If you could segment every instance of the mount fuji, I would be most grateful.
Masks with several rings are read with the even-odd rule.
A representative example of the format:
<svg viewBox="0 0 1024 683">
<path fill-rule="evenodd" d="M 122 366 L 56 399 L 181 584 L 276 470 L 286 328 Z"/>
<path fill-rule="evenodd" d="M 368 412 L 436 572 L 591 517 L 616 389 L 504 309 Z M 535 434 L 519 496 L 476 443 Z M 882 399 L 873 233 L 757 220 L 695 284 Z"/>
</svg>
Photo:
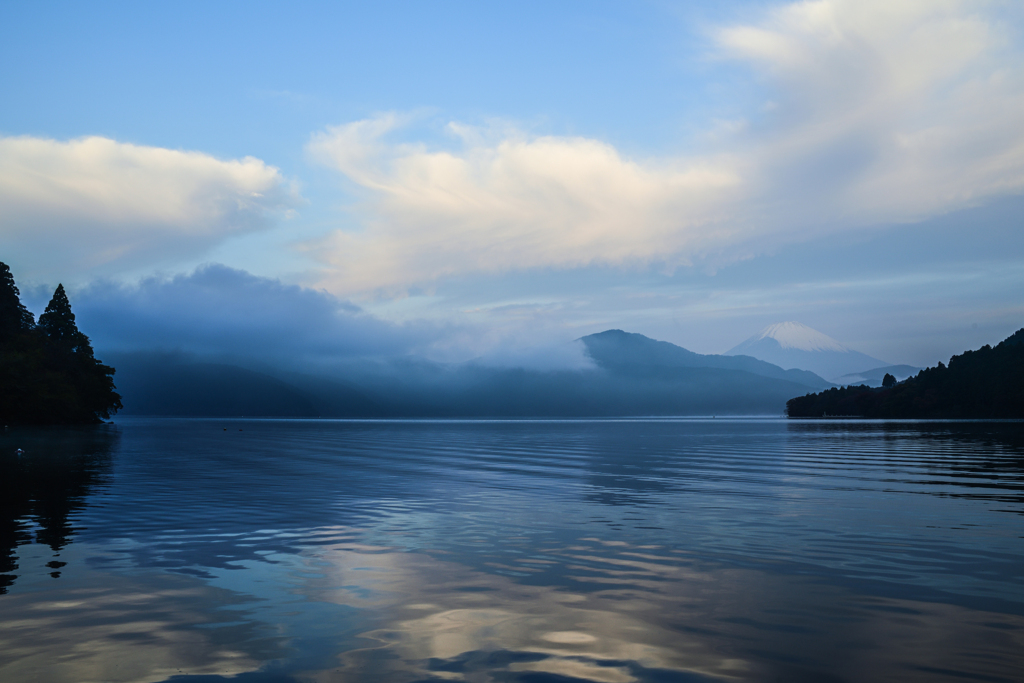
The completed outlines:
<svg viewBox="0 0 1024 683">
<path fill-rule="evenodd" d="M 724 354 L 732 356 L 747 355 L 788 369 L 797 368 L 810 371 L 822 377 L 835 381 L 845 375 L 864 372 L 891 364 L 847 348 L 834 339 L 801 323 L 789 321 L 770 325 Z"/>
</svg>

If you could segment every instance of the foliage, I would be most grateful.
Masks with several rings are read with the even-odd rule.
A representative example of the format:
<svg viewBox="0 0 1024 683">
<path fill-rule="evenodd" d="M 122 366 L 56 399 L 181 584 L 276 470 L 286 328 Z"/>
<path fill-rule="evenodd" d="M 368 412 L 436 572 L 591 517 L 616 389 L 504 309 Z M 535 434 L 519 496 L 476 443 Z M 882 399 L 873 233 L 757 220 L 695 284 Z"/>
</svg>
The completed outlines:
<svg viewBox="0 0 1024 683">
<path fill-rule="evenodd" d="M 994 347 L 987 345 L 951 358 L 948 366 L 940 362 L 936 367 L 924 369 L 916 376 L 891 386 L 875 389 L 864 386 L 837 388 L 792 399 L 787 402 L 787 414 L 791 417 L 852 416 L 870 418 L 1024 418 L 1024 328 Z"/>
<path fill-rule="evenodd" d="M 79 331 L 64 289 L 59 285 L 37 326 L 19 299 L 19 292 L 7 266 L 0 262 L 0 424 L 79 424 L 100 422 L 122 407 L 113 382 L 114 368 L 105 365 L 95 358 L 88 337 Z"/>
<path fill-rule="evenodd" d="M 0 262 L 0 343 L 19 333 L 30 330 L 34 325 L 34 319 L 32 313 L 28 311 L 20 301 L 20 294 L 9 268 L 6 264 Z"/>
</svg>

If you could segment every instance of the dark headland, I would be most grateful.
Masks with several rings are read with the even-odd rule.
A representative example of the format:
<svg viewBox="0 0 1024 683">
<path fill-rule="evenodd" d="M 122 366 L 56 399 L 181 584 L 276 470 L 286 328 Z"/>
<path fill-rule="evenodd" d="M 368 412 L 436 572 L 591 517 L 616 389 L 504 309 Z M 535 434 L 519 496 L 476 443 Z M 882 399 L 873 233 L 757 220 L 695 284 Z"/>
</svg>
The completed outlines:
<svg viewBox="0 0 1024 683">
<path fill-rule="evenodd" d="M 948 365 L 941 363 L 901 382 L 880 388 L 871 388 L 863 385 L 834 388 L 792 399 L 787 402 L 787 415 L 792 418 L 817 418 L 833 416 L 873 418 L 942 419 L 989 419 L 1024 418 L 1024 327 L 994 347 L 987 345 L 951 358 Z"/>
</svg>

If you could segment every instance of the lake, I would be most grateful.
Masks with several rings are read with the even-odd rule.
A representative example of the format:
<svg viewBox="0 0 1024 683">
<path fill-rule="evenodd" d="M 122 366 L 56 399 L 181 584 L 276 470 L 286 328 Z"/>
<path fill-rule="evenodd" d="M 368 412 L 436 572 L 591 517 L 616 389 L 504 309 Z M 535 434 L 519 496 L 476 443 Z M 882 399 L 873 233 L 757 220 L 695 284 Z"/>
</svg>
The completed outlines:
<svg viewBox="0 0 1024 683">
<path fill-rule="evenodd" d="M 118 418 L 114 425 L 77 429 L 10 429 L 0 435 L 0 681 L 275 681 L 657 682 L 740 681 L 1018 681 L 1024 679 L 1024 423 L 801 421 L 774 419 L 691 419 L 532 421 L 360 421 Z"/>
</svg>

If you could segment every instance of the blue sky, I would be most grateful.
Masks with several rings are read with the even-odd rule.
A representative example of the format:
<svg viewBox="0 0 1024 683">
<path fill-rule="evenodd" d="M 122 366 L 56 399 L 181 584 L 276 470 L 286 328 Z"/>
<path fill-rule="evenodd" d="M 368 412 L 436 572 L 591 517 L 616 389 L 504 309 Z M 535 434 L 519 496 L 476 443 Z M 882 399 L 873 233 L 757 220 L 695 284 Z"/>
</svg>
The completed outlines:
<svg viewBox="0 0 1024 683">
<path fill-rule="evenodd" d="M 709 353 L 725 351 L 771 322 L 799 320 L 865 353 L 896 363 L 926 365 L 1006 336 L 1024 325 L 1024 38 L 1024 10 L 1010 2 L 822 0 L 813 2 L 309 3 L 8 3 L 0 7 L 0 253 L 36 309 L 58 280 L 69 286 L 84 329 L 98 339 L 113 339 L 97 302 L 120 302 L 137 317 L 145 300 L 169 319 L 223 300 L 208 287 L 255 291 L 246 275 L 210 277 L 203 264 L 224 264 L 308 300 L 312 288 L 337 303 L 311 306 L 307 325 L 354 336 L 372 328 L 373 345 L 339 341 L 339 349 L 378 347 L 451 359 L 552 344 L 616 326 Z M 183 326 L 212 324 L 206 315 L 177 318 Z M 339 327 L 336 318 L 355 315 L 364 323 Z M 401 343 L 379 342 L 389 325 Z M 280 325 L 299 325 L 279 307 Z"/>
</svg>

